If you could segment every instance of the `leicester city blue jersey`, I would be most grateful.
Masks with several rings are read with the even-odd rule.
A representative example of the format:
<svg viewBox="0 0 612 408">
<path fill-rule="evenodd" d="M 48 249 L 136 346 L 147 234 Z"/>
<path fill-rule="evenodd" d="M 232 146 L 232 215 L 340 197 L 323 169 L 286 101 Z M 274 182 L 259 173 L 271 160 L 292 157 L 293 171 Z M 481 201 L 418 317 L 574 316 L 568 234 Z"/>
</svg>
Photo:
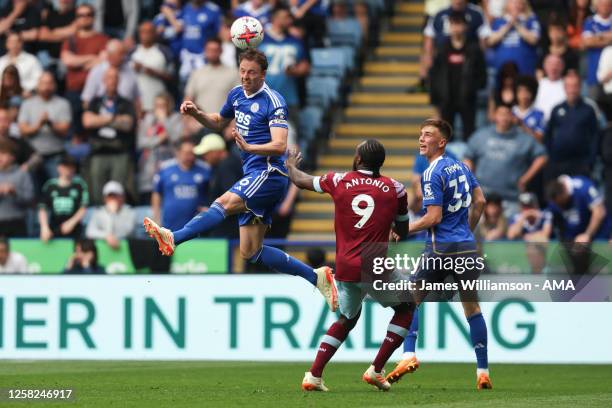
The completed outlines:
<svg viewBox="0 0 612 408">
<path fill-rule="evenodd" d="M 246 1 L 233 10 L 233 17 L 238 18 L 248 16 L 258 19 L 261 23 L 263 27 L 266 27 L 270 22 L 272 10 L 272 5 L 264 3 L 259 8 L 255 9 L 251 1 Z"/>
<path fill-rule="evenodd" d="M 500 69 L 502 65 L 508 62 L 513 62 L 518 66 L 520 74 L 533 75 L 535 71 L 537 63 L 537 51 L 536 46 L 530 44 L 523 39 L 516 28 L 512 27 L 499 43 L 494 47 L 496 68 Z M 535 15 L 530 15 L 525 18 L 519 18 L 516 24 L 520 24 L 525 29 L 540 38 L 540 25 Z M 510 22 L 508 17 L 495 18 L 491 23 L 491 28 L 492 32 L 498 32 Z"/>
<path fill-rule="evenodd" d="M 612 30 L 612 15 L 605 19 L 596 14 L 586 19 L 583 26 L 582 38 L 586 38 L 596 36 L 606 33 Z M 587 80 L 587 85 L 594 85 L 598 83 L 597 78 L 597 72 L 599 61 L 603 48 L 596 47 L 587 48 L 588 67 Z"/>
<path fill-rule="evenodd" d="M 244 138 L 248 144 L 265 144 L 271 142 L 271 127 L 277 127 L 288 129 L 288 124 L 287 120 L 288 112 L 285 100 L 279 93 L 264 84 L 260 90 L 248 97 L 241 86 L 237 86 L 230 91 L 226 101 L 220 112 L 221 116 L 228 119 L 235 118 L 237 130 Z M 287 175 L 285 164 L 285 155 L 277 156 L 265 156 L 248 153 L 241 151 L 241 157 L 243 165 L 243 171 L 245 175 L 254 171 L 273 168 Z"/>
<path fill-rule="evenodd" d="M 299 104 L 299 100 L 298 83 L 295 77 L 290 76 L 285 73 L 287 68 L 301 62 L 306 59 L 304 48 L 300 40 L 289 35 L 284 35 L 279 37 L 268 31 L 265 36 L 263 41 L 259 48 L 267 57 L 269 64 L 266 74 L 266 81 L 270 87 L 278 91 L 285 99 L 289 106 L 294 106 Z"/>
<path fill-rule="evenodd" d="M 172 230 L 176 230 L 181 228 L 192 218 L 198 213 L 198 207 L 207 205 L 207 198 L 208 184 L 211 173 L 210 167 L 205 163 L 198 160 L 190 169 L 185 170 L 180 167 L 175 158 L 162 163 L 159 171 L 154 178 L 154 191 L 158 193 L 162 196 L 162 219 L 164 226 Z"/>
<path fill-rule="evenodd" d="M 560 180 L 564 183 L 570 194 L 570 201 L 567 208 L 561 208 L 553 203 L 549 203 L 549 210 L 559 218 L 562 223 L 561 227 L 562 239 L 566 240 L 573 239 L 580 234 L 585 232 L 590 221 L 592 208 L 596 205 L 601 204 L 603 197 L 594 185 L 592 181 L 586 177 L 580 176 L 571 177 L 569 176 L 560 176 Z M 604 219 L 600 228 L 594 238 L 607 238 L 607 223 Z"/>
<path fill-rule="evenodd" d="M 545 129 L 545 122 L 544 113 L 540 110 L 532 106 L 527 111 L 521 112 L 517 104 L 511 109 L 514 116 L 521 120 L 526 127 L 532 131 L 542 133 L 544 133 Z"/>
<path fill-rule="evenodd" d="M 182 48 L 192 53 L 198 54 L 203 52 L 204 45 L 208 39 L 217 36 L 221 25 L 222 17 L 220 8 L 214 3 L 208 1 L 196 9 L 191 2 L 187 3 L 179 14 L 178 19 L 183 23 L 182 44 Z"/>
<path fill-rule="evenodd" d="M 472 199 L 472 191 L 480 185 L 466 165 L 445 155 L 434 160 L 425 171 L 421 180 L 424 207 L 433 205 L 442 207 L 442 221 L 428 231 L 427 244 L 432 244 L 435 251 L 437 243 L 471 243 L 475 241 L 468 220 L 468 214 Z"/>
</svg>

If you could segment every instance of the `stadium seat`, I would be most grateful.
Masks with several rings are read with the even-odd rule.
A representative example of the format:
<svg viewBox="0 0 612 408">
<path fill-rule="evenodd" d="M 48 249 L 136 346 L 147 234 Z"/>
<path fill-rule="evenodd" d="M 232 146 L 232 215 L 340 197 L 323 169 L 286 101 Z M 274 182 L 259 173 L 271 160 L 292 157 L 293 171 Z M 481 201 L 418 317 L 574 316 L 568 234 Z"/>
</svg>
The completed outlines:
<svg viewBox="0 0 612 408">
<path fill-rule="evenodd" d="M 300 141 L 306 144 L 313 140 L 315 138 L 316 132 L 320 129 L 323 117 L 323 109 L 317 106 L 308 106 L 300 112 L 299 124 L 300 134 Z M 303 146 L 301 146 L 301 147 L 303 151 Z"/>
<path fill-rule="evenodd" d="M 337 101 L 339 97 L 339 89 L 340 81 L 338 78 L 330 77 L 322 77 L 312 76 L 307 79 L 306 84 L 308 99 L 308 104 L 318 106 L 325 110 L 333 102 Z"/>
<path fill-rule="evenodd" d="M 353 49 L 361 47 L 362 34 L 361 27 L 358 21 L 354 18 L 350 18 L 345 20 L 332 20 L 328 26 L 328 35 L 332 45 L 336 46 L 339 45 L 346 45 L 352 47 Z"/>
<path fill-rule="evenodd" d="M 331 76 L 342 79 L 349 64 L 346 58 L 346 53 L 337 47 L 332 47 L 330 48 L 316 48 L 311 50 L 312 67 L 311 74 L 315 76 Z"/>
</svg>

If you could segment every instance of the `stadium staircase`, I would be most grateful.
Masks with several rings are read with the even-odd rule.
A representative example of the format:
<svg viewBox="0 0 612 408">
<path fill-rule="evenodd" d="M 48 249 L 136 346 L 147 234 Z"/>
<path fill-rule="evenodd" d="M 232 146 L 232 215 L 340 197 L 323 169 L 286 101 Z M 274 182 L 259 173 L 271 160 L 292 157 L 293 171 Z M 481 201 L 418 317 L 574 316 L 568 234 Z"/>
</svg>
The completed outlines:
<svg viewBox="0 0 612 408">
<path fill-rule="evenodd" d="M 418 64 L 422 39 L 421 28 L 424 16 L 423 2 L 418 0 L 406 0 L 396 3 L 393 15 L 382 29 L 378 46 L 371 50 L 363 66 L 363 75 L 358 79 L 349 98 L 349 102 L 324 149 L 319 153 L 318 166 L 315 173 L 320 175 L 330 171 L 345 171 L 351 168 L 356 145 L 367 138 L 378 138 L 387 148 L 387 156 L 383 170 L 384 174 L 394 178 L 408 186 L 410 173 L 418 143 L 419 123 L 434 113 L 428 102 L 428 96 L 423 93 L 409 93 L 405 90 L 416 83 L 418 76 Z M 302 192 L 293 218 L 289 239 L 303 241 L 334 241 L 333 204 L 328 197 L 309 192 Z M 297 249 L 286 248 L 296 256 L 304 260 L 304 252 Z"/>
</svg>

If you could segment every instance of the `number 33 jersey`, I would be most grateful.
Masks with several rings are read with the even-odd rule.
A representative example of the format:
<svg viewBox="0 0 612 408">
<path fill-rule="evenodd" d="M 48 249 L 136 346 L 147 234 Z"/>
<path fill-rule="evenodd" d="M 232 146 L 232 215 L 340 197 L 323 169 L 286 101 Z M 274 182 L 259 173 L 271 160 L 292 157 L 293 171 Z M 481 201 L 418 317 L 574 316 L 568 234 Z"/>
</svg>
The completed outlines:
<svg viewBox="0 0 612 408">
<path fill-rule="evenodd" d="M 475 188 L 479 187 L 479 183 L 466 165 L 445 155 L 434 160 L 424 172 L 421 179 L 421 186 L 423 197 L 423 205 L 425 209 L 429 206 L 442 206 L 442 221 L 428 231 L 427 244 L 435 246 L 436 242 L 441 243 L 466 243 L 474 241 L 474 237 L 470 229 L 468 219 L 469 209 L 472 199 L 472 193 Z"/>
<path fill-rule="evenodd" d="M 336 263 L 335 279 L 339 281 L 356 282 L 362 282 L 362 258 L 364 251 L 376 246 L 376 251 L 382 250 L 385 257 L 391 228 L 394 221 L 408 221 L 407 198 L 404 186 L 400 183 L 385 176 L 373 177 L 370 171 L 359 170 L 346 173 L 330 173 L 314 179 L 314 187 L 317 192 L 331 194 L 335 205 Z M 365 244 L 379 243 L 369 247 Z"/>
</svg>

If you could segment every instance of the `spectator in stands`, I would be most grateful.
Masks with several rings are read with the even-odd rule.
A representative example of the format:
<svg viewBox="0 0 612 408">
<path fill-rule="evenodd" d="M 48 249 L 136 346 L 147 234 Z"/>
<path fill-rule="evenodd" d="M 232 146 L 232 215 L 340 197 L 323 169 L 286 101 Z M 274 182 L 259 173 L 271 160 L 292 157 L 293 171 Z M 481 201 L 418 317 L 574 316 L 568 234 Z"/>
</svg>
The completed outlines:
<svg viewBox="0 0 612 408">
<path fill-rule="evenodd" d="M 166 84 L 170 82 L 173 78 L 174 71 L 173 60 L 171 52 L 168 48 L 160 44 L 156 43 L 156 37 L 155 28 L 151 22 L 143 22 L 139 28 L 139 43 L 130 58 L 133 70 L 136 72 L 138 88 L 142 103 L 142 108 L 145 113 L 153 110 L 155 97 L 160 94 L 167 91 Z"/>
<path fill-rule="evenodd" d="M 599 62 L 597 73 L 597 77 L 600 88 L 600 92 L 598 92 L 597 101 L 598 105 L 604 114 L 608 122 L 612 121 L 612 46 L 607 46 L 602 52 Z"/>
<path fill-rule="evenodd" d="M 203 0 L 192 0 L 183 6 L 181 14 L 181 20 L 183 27 L 182 41 L 181 45 L 179 77 L 182 82 L 186 82 L 191 72 L 205 64 L 203 56 L 204 46 L 210 38 L 218 36 L 222 21 L 222 16 L 220 8 L 213 1 Z"/>
<path fill-rule="evenodd" d="M 370 45 L 370 15 L 368 1 L 356 1 L 352 3 L 352 8 L 354 19 L 356 19 L 360 27 L 362 42 L 362 44 Z M 345 19 L 350 19 L 350 12 L 348 8 L 349 4 L 346 0 L 336 0 L 336 4 L 346 9 Z M 333 24 L 337 20 L 338 16 L 336 9 L 332 9 L 332 19 L 329 24 Z"/>
<path fill-rule="evenodd" d="M 75 0 L 61 0 L 57 2 L 57 9 L 53 4 L 49 4 L 43 12 L 43 17 L 38 34 L 39 38 L 39 46 L 38 55 L 44 68 L 52 71 L 56 75 L 58 75 L 58 65 L 60 57 L 62 43 L 66 40 L 76 35 L 78 27 L 76 16 Z"/>
<path fill-rule="evenodd" d="M 519 76 L 518 67 L 514 62 L 506 62 L 497 73 L 497 77 L 492 91 L 489 96 L 488 105 L 488 117 L 491 122 L 495 121 L 495 109 L 499 104 L 503 104 L 513 106 L 516 102 L 516 84 Z"/>
<path fill-rule="evenodd" d="M 219 38 L 222 43 L 222 50 L 220 59 L 222 65 L 233 67 L 237 67 L 237 49 L 233 43 L 231 39 L 231 20 L 224 18 L 221 28 L 219 32 Z"/>
<path fill-rule="evenodd" d="M 11 31 L 19 34 L 21 38 L 25 43 L 24 47 L 26 51 L 32 54 L 36 52 L 37 43 L 43 5 L 41 1 L 29 0 L 10 0 L 4 2 L 0 14 L 0 35 L 3 35 Z M 4 45 L 4 35 L 0 40 Z"/>
<path fill-rule="evenodd" d="M 127 238 L 133 233 L 136 221 L 134 211 L 129 205 L 125 204 L 125 193 L 121 184 L 117 181 L 111 180 L 106 183 L 103 189 L 104 205 L 95 209 L 87 225 L 86 232 L 86 237 L 92 239 L 103 239 L 113 249 L 119 249 L 120 245 L 120 240 Z"/>
<path fill-rule="evenodd" d="M 57 166 L 58 177 L 48 180 L 43 187 L 42 194 L 39 198 L 38 218 L 40 226 L 40 239 L 45 242 L 55 237 L 76 238 L 82 236 L 82 227 L 81 222 L 84 218 L 89 201 L 88 185 L 79 176 L 75 175 L 77 168 L 77 162 L 70 156 L 64 155 Z"/>
<path fill-rule="evenodd" d="M 17 108 L 11 113 L 15 118 L 10 119 L 15 119 L 23 99 L 25 96 L 24 91 L 21 85 L 19 73 L 15 65 L 8 65 L 1 74 L 0 93 L 0 106 L 7 109 L 13 107 Z"/>
<path fill-rule="evenodd" d="M 547 33 L 550 24 L 557 21 L 568 22 L 569 6 L 569 0 L 528 0 L 527 7 L 531 6 L 534 15 L 540 23 L 542 33 Z M 541 36 L 539 45 L 541 49 L 546 49 L 549 44 L 547 36 Z"/>
<path fill-rule="evenodd" d="M 587 84 L 589 87 L 589 92 L 591 97 L 595 98 L 596 94 L 597 78 L 596 74 L 601 53 L 605 47 L 612 44 L 612 0 L 597 0 L 595 3 L 596 14 L 586 19 L 584 25 L 582 36 L 583 42 L 583 47 L 587 49 L 588 65 Z"/>
<path fill-rule="evenodd" d="M 507 234 L 508 239 L 513 240 L 522 240 L 527 242 L 526 247 L 526 255 L 531 268 L 531 273 L 540 273 L 544 270 L 546 263 L 547 242 L 549 241 L 552 231 L 552 213 L 547 210 L 541 210 L 536 196 L 531 193 L 522 193 L 519 197 L 521 211 L 511 219 Z"/>
<path fill-rule="evenodd" d="M 172 144 L 176 144 L 183 134 L 183 122 L 180 114 L 173 110 L 174 104 L 172 97 L 168 93 L 163 93 L 154 98 L 154 109 L 146 114 L 138 129 L 137 147 L 140 152 L 138 164 L 138 190 L 141 204 L 149 204 L 151 200 L 151 193 L 153 189 L 153 179 L 159 170 L 161 162 L 173 158 Z"/>
<path fill-rule="evenodd" d="M 491 24 L 491 33 L 487 38 L 486 42 L 488 47 L 494 48 L 496 69 L 498 69 L 505 63 L 509 61 L 516 63 L 521 74 L 530 75 L 534 75 L 537 62 L 537 51 L 536 47 L 540 37 L 540 25 L 534 14 L 527 9 L 526 0 L 508 0 L 506 3 L 506 16 L 493 20 Z"/>
<path fill-rule="evenodd" d="M 601 151 L 604 165 L 603 175 L 605 195 L 605 201 L 608 215 L 612 218 L 612 128 L 608 127 L 604 133 Z M 612 227 L 610 232 L 612 233 Z"/>
<path fill-rule="evenodd" d="M 535 95 L 537 94 L 538 87 L 538 83 L 536 79 L 530 76 L 524 76 L 518 78 L 516 94 L 517 104 L 512 109 L 516 124 L 520 126 L 523 131 L 535 138 L 538 142 L 542 143 L 545 124 L 544 117 L 544 113 L 534 106 Z"/>
<path fill-rule="evenodd" d="M 270 23 L 272 11 L 272 5 L 265 0 L 248 0 L 238 5 L 238 7 L 234 8 L 232 12 L 234 18 L 238 18 L 248 16 L 258 19 L 265 28 Z"/>
<path fill-rule="evenodd" d="M 432 18 L 430 18 L 424 30 L 424 37 L 423 50 L 421 55 L 419 73 L 420 83 L 415 87 L 408 90 L 411 91 L 424 91 L 426 87 L 426 79 L 434 57 L 436 48 L 442 45 L 445 39 L 450 35 L 449 31 L 448 17 L 453 11 L 466 13 L 466 21 L 468 21 L 468 26 L 467 35 L 468 39 L 484 42 L 487 32 L 482 13 L 480 8 L 470 3 L 466 0 L 451 0 L 451 6 L 440 11 Z"/>
<path fill-rule="evenodd" d="M 215 199 L 228 190 L 243 176 L 241 160 L 239 156 L 227 150 L 225 140 L 218 134 L 211 133 L 203 137 L 199 144 L 194 149 L 194 153 L 202 158 L 211 168 L 212 173 L 209 183 L 209 193 L 207 205 L 210 205 Z M 234 239 L 239 237 L 238 221 L 237 214 L 227 218 L 207 235 L 210 237 L 227 238 Z"/>
<path fill-rule="evenodd" d="M 494 241 L 504 239 L 507 228 L 507 220 L 504 214 L 501 197 L 494 193 L 487 194 L 487 200 L 483 214 L 485 214 L 480 222 L 479 222 L 476 233 L 479 241 Z"/>
<path fill-rule="evenodd" d="M 119 80 L 119 73 L 116 68 L 112 67 L 107 70 L 104 77 L 106 95 L 99 97 L 95 97 L 91 102 L 83 115 L 83 125 L 90 133 L 91 149 L 90 170 L 90 189 L 93 201 L 98 204 L 102 200 L 102 187 L 108 180 L 117 180 L 123 185 L 128 185 L 132 171 L 131 156 L 134 146 L 134 134 L 136 122 L 136 116 L 134 106 L 132 102 L 120 96 L 117 91 Z"/>
<path fill-rule="evenodd" d="M 33 184 L 28 173 L 21 171 L 15 163 L 15 157 L 10 144 L 6 143 L 0 143 L 0 230 L 2 234 L 8 237 L 22 237 L 27 235 L 26 220 L 26 211 L 34 196 Z"/>
<path fill-rule="evenodd" d="M 548 31 L 549 47 L 543 55 L 538 63 L 537 77 L 542 78 L 544 74 L 543 69 L 543 62 L 547 55 L 552 54 L 560 56 L 564 63 L 564 75 L 570 70 L 579 71 L 580 56 L 577 51 L 569 47 L 567 35 L 564 24 L 557 21 L 549 24 Z"/>
<path fill-rule="evenodd" d="M 430 74 L 431 85 L 430 89 L 431 101 L 438 109 L 442 118 L 449 123 L 454 123 L 455 114 L 461 115 L 463 138 L 466 142 L 475 129 L 477 91 L 486 86 L 487 77 L 484 56 L 477 41 L 468 41 L 466 34 L 467 24 L 465 13 L 454 12 L 449 15 L 450 37 L 438 48 Z"/>
<path fill-rule="evenodd" d="M 305 45 L 308 47 L 324 47 L 323 41 L 326 34 L 327 27 L 327 23 L 326 19 L 328 14 L 327 9 L 327 3 L 322 0 L 288 0 L 292 16 L 296 20 L 296 24 L 304 30 L 305 36 Z"/>
<path fill-rule="evenodd" d="M 494 19 L 503 17 L 504 13 L 505 6 L 506 0 L 482 0 L 481 4 L 486 21 L 490 24 Z"/>
<path fill-rule="evenodd" d="M 543 67 L 545 76 L 540 79 L 538 83 L 538 90 L 534 106 L 544 113 L 544 120 L 547 122 L 554 107 L 566 99 L 565 89 L 562 75 L 564 67 L 562 59 L 558 56 L 550 53 L 545 59 Z"/>
<path fill-rule="evenodd" d="M 24 101 L 21 107 L 18 118 L 21 137 L 27 139 L 36 152 L 43 157 L 43 173 L 41 182 L 57 177 L 57 166 L 63 154 L 65 142 L 70 127 L 71 117 L 70 103 L 65 99 L 55 94 L 56 87 L 55 80 L 52 73 L 47 71 L 40 77 L 36 95 Z"/>
<path fill-rule="evenodd" d="M 228 92 L 239 83 L 238 71 L 235 67 L 227 66 L 222 64 L 220 59 L 222 50 L 222 41 L 215 37 L 208 40 L 205 47 L 205 56 L 207 64 L 192 72 L 187 83 L 185 90 L 185 99 L 191 100 L 205 112 L 217 112 L 226 100 Z M 186 132 L 191 134 L 201 129 L 201 125 L 195 119 L 189 118 L 185 120 Z"/>
<path fill-rule="evenodd" d="M 516 240 L 518 239 L 533 242 L 547 242 L 552 232 L 552 213 L 546 210 L 541 210 L 537 198 L 533 193 L 526 192 L 519 195 L 520 213 L 516 214 L 510 221 L 510 225 L 507 234 L 507 238 L 511 240 Z"/>
<path fill-rule="evenodd" d="M 545 174 L 545 180 L 551 180 L 562 174 L 567 174 L 573 176 L 580 175 L 589 176 L 595 159 L 599 142 L 599 128 L 595 110 L 580 94 L 581 80 L 577 74 L 570 72 L 564 79 L 565 92 L 567 96 L 565 101 L 554 108 L 549 119 L 544 138 L 544 142 L 550 158 Z"/>
<path fill-rule="evenodd" d="M 134 44 L 134 39 L 138 25 L 140 8 L 139 7 L 139 2 L 131 0 L 94 0 L 92 3 L 97 11 L 95 22 L 95 30 L 109 34 L 111 37 L 120 39 L 124 41 L 126 48 L 131 49 Z"/>
<path fill-rule="evenodd" d="M 299 111 L 300 105 L 298 80 L 307 76 L 310 70 L 310 65 L 301 40 L 290 35 L 288 31 L 293 22 L 289 9 L 283 6 L 277 6 L 273 11 L 270 25 L 259 49 L 264 52 L 269 61 L 277 61 L 277 63 L 269 65 L 266 74 L 266 83 L 273 89 L 277 90 L 284 98 L 288 106 L 289 118 L 292 125 L 296 126 L 299 122 Z"/>
<path fill-rule="evenodd" d="M 500 104 L 495 111 L 495 124 L 491 126 L 480 129 L 470 138 L 465 156 L 466 164 L 473 170 L 483 189 L 486 194 L 494 192 L 500 195 L 504 201 L 504 210 L 507 218 L 518 211 L 518 196 L 526 187 L 536 174 L 541 171 L 547 160 L 545 148 L 533 138 L 514 126 L 511 106 Z"/>
<path fill-rule="evenodd" d="M 19 167 L 21 171 L 28 172 L 32 171 L 38 167 L 42 162 L 41 156 L 37 154 L 26 140 L 18 136 L 16 137 L 11 135 L 9 131 L 11 123 L 9 110 L 0 107 L 0 143 L 7 143 L 10 145 L 15 157 L 15 162 Z"/>
<path fill-rule="evenodd" d="M 90 69 L 105 59 L 105 49 L 108 38 L 106 35 L 97 32 L 93 30 L 94 25 L 95 9 L 89 4 L 82 4 L 77 8 L 76 15 L 76 20 L 77 30 L 76 35 L 65 40 L 62 46 L 61 55 L 61 61 L 67 67 L 66 77 L 65 96 L 70 102 L 75 121 L 73 125 L 74 130 L 78 133 L 82 132 L 81 121 L 82 110 L 81 93 L 85 84 Z"/>
<path fill-rule="evenodd" d="M 151 199 L 151 205 L 154 219 L 158 222 L 160 221 L 170 229 L 175 230 L 179 229 L 200 212 L 206 209 L 208 194 L 208 186 L 211 171 L 209 166 L 205 163 L 197 160 L 193 150 L 195 146 L 191 140 L 184 140 L 179 143 L 176 154 L 176 159 L 163 162 L 160 170 L 154 179 L 154 189 Z"/>
<path fill-rule="evenodd" d="M 608 231 L 605 230 L 606 226 L 605 220 L 606 216 L 606 211 L 601 194 L 589 178 L 580 176 L 576 177 L 562 175 L 548 183 L 546 192 L 549 203 L 549 208 L 553 215 L 557 238 L 563 241 L 587 244 L 596 238 L 608 239 Z"/>
<path fill-rule="evenodd" d="M 173 54 L 175 60 L 178 60 L 182 46 L 182 38 L 183 24 L 181 20 L 179 19 L 181 10 L 180 0 L 165 0 L 161 6 L 160 13 L 155 16 L 153 20 L 158 36 L 163 42 L 169 46 Z"/>
<path fill-rule="evenodd" d="M 582 33 L 585 20 L 592 15 L 591 6 L 591 0 L 573 0 L 570 2 L 569 19 L 567 29 L 569 46 L 573 49 L 579 51 L 583 49 L 582 40 Z"/>
<path fill-rule="evenodd" d="M 106 44 L 106 52 L 107 58 L 92 68 L 88 75 L 81 95 L 81 99 L 85 106 L 92 101 L 93 98 L 105 95 L 105 82 L 103 79 L 106 73 L 111 67 L 117 70 L 119 74 L 119 81 L 117 89 L 117 93 L 122 97 L 132 102 L 139 113 L 140 97 L 136 73 L 127 59 L 125 46 L 120 40 L 112 39 Z"/>
<path fill-rule="evenodd" d="M 28 265 L 25 256 L 18 252 L 12 251 L 10 249 L 10 244 L 8 239 L 0 235 L 0 274 L 28 273 Z"/>
<path fill-rule="evenodd" d="M 98 253 L 96 245 L 92 239 L 82 238 L 76 241 L 75 240 L 74 252 L 67 264 L 63 272 L 65 274 L 104 274 L 105 270 L 103 266 L 99 265 L 98 260 Z"/>
<path fill-rule="evenodd" d="M 4 56 L 0 57 L 0 72 L 4 71 L 8 65 L 15 65 L 19 73 L 20 83 L 26 93 L 30 93 L 36 88 L 39 79 L 42 73 L 42 68 L 37 58 L 33 55 L 23 51 L 23 43 L 18 33 L 8 33 L 6 40 L 6 46 L 7 52 Z"/>
</svg>

